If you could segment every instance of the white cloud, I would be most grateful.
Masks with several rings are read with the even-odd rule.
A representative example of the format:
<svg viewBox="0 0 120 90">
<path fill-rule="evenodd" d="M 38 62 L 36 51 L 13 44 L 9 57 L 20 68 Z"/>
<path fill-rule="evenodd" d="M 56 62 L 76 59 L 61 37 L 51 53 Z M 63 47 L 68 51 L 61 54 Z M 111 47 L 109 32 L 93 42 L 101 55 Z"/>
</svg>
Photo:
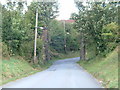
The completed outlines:
<svg viewBox="0 0 120 90">
<path fill-rule="evenodd" d="M 6 2 L 6 0 L 0 0 L 1 5 L 2 4 L 5 4 Z"/>
<path fill-rule="evenodd" d="M 59 10 L 59 16 L 56 18 L 60 20 L 66 19 L 65 20 L 70 18 L 71 14 L 72 13 L 77 12 L 77 9 L 75 5 L 74 0 L 58 0 L 59 5 L 60 3 Z"/>
</svg>

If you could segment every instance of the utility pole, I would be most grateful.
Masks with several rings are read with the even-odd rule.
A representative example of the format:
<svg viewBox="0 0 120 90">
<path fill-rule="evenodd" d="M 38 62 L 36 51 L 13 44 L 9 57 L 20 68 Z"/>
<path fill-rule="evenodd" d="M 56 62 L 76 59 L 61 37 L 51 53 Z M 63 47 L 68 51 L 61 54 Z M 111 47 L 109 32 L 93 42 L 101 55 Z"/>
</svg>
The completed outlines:
<svg viewBox="0 0 120 90">
<path fill-rule="evenodd" d="M 37 32 L 38 20 L 38 9 L 36 9 L 36 21 L 35 30 L 35 34 L 34 47 L 34 61 L 32 62 L 37 63 L 36 52 L 37 40 Z"/>
</svg>

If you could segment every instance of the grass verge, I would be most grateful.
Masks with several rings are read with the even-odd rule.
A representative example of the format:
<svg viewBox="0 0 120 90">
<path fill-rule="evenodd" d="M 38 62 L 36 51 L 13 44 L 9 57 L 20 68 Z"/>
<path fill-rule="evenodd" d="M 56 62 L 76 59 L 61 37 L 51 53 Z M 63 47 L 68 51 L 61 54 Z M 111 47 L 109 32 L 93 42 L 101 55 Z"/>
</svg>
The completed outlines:
<svg viewBox="0 0 120 90">
<path fill-rule="evenodd" d="M 27 62 L 27 61 L 22 58 L 18 56 L 19 57 L 13 57 L 8 60 L 7 58 L 2 60 L 2 64 L 1 62 L 0 64 L 2 67 L 2 83 L 0 83 L 0 85 L 2 85 L 8 83 L 8 82 L 16 80 L 21 78 L 26 77 L 35 73 L 39 72 L 48 68 L 52 65 L 54 61 L 61 59 L 70 58 L 78 57 L 79 56 L 79 52 L 69 52 L 66 54 L 60 54 L 60 58 L 54 58 L 54 59 L 47 62 L 43 65 L 37 65 L 39 64 L 35 65 L 32 65 Z"/>
<path fill-rule="evenodd" d="M 13 81 L 21 78 L 26 77 L 33 74 L 41 71 L 47 69 L 51 64 L 52 66 L 53 61 L 54 61 L 56 60 L 51 60 L 44 65 L 38 66 L 40 65 L 31 65 L 26 61 L 21 58 L 19 59 L 14 58 L 10 58 L 10 60 L 2 60 L 2 83 L 0 83 L 0 85 L 6 84 L 7 83 L 11 81 Z"/>
<path fill-rule="evenodd" d="M 118 88 L 118 56 L 117 49 L 114 50 L 114 51 L 108 54 L 106 58 L 102 58 L 98 56 L 95 58 L 91 60 L 87 61 L 79 61 L 78 63 L 90 73 L 100 81 L 104 87 L 109 88 Z"/>
</svg>

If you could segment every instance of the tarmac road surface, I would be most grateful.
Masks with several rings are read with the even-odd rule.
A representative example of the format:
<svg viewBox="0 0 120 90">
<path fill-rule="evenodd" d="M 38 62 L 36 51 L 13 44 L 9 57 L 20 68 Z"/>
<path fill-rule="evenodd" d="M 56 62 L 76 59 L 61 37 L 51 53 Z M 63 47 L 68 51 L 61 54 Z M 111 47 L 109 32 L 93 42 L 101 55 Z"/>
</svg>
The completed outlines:
<svg viewBox="0 0 120 90">
<path fill-rule="evenodd" d="M 49 68 L 41 72 L 39 72 L 30 76 L 14 81 L 9 83 L 2 86 L 4 88 L 102 88 L 102 87 L 98 81 L 91 75 L 85 71 L 82 67 L 81 67 L 75 62 L 79 61 L 79 57 L 75 58 L 73 58 L 61 60 L 59 60 L 53 63 L 53 65 Z"/>
</svg>

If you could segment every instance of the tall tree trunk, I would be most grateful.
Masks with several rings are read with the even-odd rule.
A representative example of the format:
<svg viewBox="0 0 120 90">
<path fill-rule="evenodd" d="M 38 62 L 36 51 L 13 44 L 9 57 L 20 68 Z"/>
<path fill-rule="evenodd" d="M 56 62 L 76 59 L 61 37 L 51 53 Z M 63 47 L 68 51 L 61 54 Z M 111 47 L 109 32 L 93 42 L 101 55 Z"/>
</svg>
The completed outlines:
<svg viewBox="0 0 120 90">
<path fill-rule="evenodd" d="M 66 30 L 65 25 L 66 25 L 64 20 L 63 24 L 64 22 L 64 49 L 65 53 L 67 53 L 66 44 Z"/>
<path fill-rule="evenodd" d="M 86 60 L 86 50 L 84 38 L 82 33 L 81 35 L 81 39 L 80 46 L 80 59 L 82 60 Z"/>
<path fill-rule="evenodd" d="M 44 29 L 46 30 L 43 30 L 42 38 L 43 42 L 43 57 L 44 61 L 46 61 L 50 60 L 49 50 L 49 46 L 48 39 L 49 41 L 48 36 L 48 30 Z"/>
<path fill-rule="evenodd" d="M 96 42 L 95 47 L 95 55 L 97 56 L 99 54 L 98 45 L 96 41 L 95 44 Z"/>
</svg>

